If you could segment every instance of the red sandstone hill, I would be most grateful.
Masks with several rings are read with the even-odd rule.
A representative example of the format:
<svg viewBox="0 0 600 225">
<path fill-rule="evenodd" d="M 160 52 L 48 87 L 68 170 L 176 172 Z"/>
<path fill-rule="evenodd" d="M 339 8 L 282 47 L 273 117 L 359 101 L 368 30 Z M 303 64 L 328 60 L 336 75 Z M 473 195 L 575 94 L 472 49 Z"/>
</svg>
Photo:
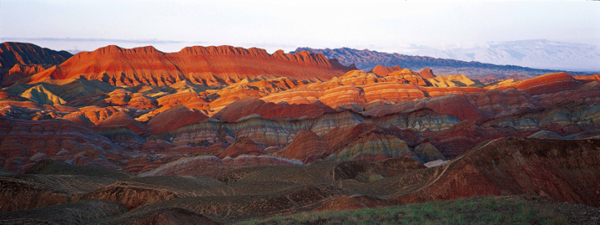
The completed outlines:
<svg viewBox="0 0 600 225">
<path fill-rule="evenodd" d="M 246 78 L 253 78 L 263 75 L 274 75 L 301 79 L 324 80 L 341 75 L 350 69 L 342 65 L 335 60 L 328 60 L 321 54 L 314 54 L 307 52 L 301 52 L 293 54 L 285 54 L 281 50 L 269 55 L 264 49 L 253 48 L 247 49 L 232 46 L 204 47 L 199 46 L 187 47 L 176 53 L 163 53 L 150 46 L 130 49 L 125 49 L 114 45 L 110 45 L 91 52 L 82 52 L 74 56 L 57 67 L 52 68 L 35 75 L 29 82 L 36 82 L 49 79 L 59 79 L 84 78 L 90 80 L 100 80 L 118 86 L 135 86 L 141 84 L 148 84 L 156 86 L 164 86 L 183 81 L 207 85 L 218 85 L 234 83 Z"/>
<path fill-rule="evenodd" d="M 207 118 L 206 116 L 199 112 L 191 110 L 182 105 L 177 106 L 169 109 L 162 112 L 153 118 L 149 120 L 147 125 L 149 130 L 153 133 L 159 133 L 171 131 L 186 125 L 201 122 Z"/>
<path fill-rule="evenodd" d="M 426 68 L 424 69 L 418 74 L 422 77 L 426 79 L 432 79 L 436 78 L 436 76 L 433 72 L 433 70 L 429 68 Z"/>
<path fill-rule="evenodd" d="M 509 88 L 515 88 L 520 91 L 528 93 L 532 95 L 539 95 L 543 94 L 556 93 L 561 91 L 565 91 L 572 90 L 581 86 L 584 83 L 575 79 L 568 74 L 562 72 L 560 73 L 555 73 L 547 74 L 533 78 L 512 83 L 505 84 L 501 83 L 498 84 L 500 90 L 506 90 Z"/>
<path fill-rule="evenodd" d="M 0 44 L 0 83 L 3 86 L 7 86 L 12 85 L 15 81 L 39 72 L 45 68 L 47 68 L 53 65 L 57 65 L 63 62 L 72 56 L 71 54 L 65 51 L 56 51 L 45 48 L 42 48 L 34 44 L 13 42 L 5 42 Z"/>
<path fill-rule="evenodd" d="M 293 118 L 308 117 L 312 118 L 320 116 L 325 113 L 334 112 L 335 110 L 319 101 L 308 104 L 289 104 L 286 102 L 276 104 L 272 102 L 268 102 L 252 97 L 245 97 L 228 105 L 212 116 L 213 118 L 231 122 L 235 121 L 239 119 L 253 114 L 257 114 L 265 118 L 269 118 L 288 117 Z"/>
<path fill-rule="evenodd" d="M 399 71 L 403 69 L 401 67 L 397 65 L 393 67 L 387 67 L 380 65 L 378 65 L 374 67 L 370 72 L 380 76 L 385 76 L 395 71 Z"/>
<path fill-rule="evenodd" d="M 593 74 L 595 75 L 585 76 L 575 76 L 574 78 L 578 80 L 591 81 L 596 81 L 600 80 L 600 74 Z"/>
<path fill-rule="evenodd" d="M 42 48 L 36 45 L 27 43 L 8 42 L 0 43 L 0 69 L 8 69 L 12 68 L 15 64 L 28 65 L 32 64 L 41 65 L 54 65 L 59 64 L 63 62 L 72 56 L 71 54 L 65 51 L 56 51 L 45 48 Z"/>
</svg>

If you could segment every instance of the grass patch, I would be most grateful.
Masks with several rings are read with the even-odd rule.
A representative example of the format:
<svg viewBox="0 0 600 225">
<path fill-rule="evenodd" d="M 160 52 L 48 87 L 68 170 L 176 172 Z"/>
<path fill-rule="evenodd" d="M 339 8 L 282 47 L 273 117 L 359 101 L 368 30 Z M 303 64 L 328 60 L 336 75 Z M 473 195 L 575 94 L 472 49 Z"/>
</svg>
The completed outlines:
<svg viewBox="0 0 600 225">
<path fill-rule="evenodd" d="M 475 198 L 463 199 L 449 201 L 443 201 L 378 208 L 341 211 L 329 211 L 305 213 L 283 216 L 278 216 L 266 219 L 242 221 L 236 224 L 566 224 L 566 218 L 549 211 L 534 202 L 522 200 L 504 200 L 491 197 L 479 197 Z"/>
</svg>

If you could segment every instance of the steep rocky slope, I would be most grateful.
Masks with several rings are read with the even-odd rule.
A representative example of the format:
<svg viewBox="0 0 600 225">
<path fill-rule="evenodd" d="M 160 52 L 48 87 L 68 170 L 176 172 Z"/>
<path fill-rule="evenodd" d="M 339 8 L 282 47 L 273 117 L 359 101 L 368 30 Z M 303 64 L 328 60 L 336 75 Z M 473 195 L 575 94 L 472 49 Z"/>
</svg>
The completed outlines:
<svg viewBox="0 0 600 225">
<path fill-rule="evenodd" d="M 45 68 L 60 64 L 71 57 L 73 55 L 65 51 L 56 51 L 49 49 L 40 47 L 34 44 L 13 42 L 5 42 L 0 44 L 0 86 L 10 86 L 16 81 L 39 72 Z"/>
<path fill-rule="evenodd" d="M 55 79 L 76 79 L 82 77 L 88 80 L 98 80 L 118 86 L 135 86 L 141 84 L 149 84 L 155 86 L 167 86 L 180 81 L 187 81 L 208 86 L 234 83 L 244 79 L 257 77 L 261 75 L 270 75 L 306 79 L 327 80 L 344 72 L 349 69 L 333 60 L 328 60 L 323 55 L 304 52 L 293 54 L 288 54 L 278 51 L 271 55 L 263 49 L 252 48 L 248 49 L 236 48 L 231 46 L 205 47 L 198 46 L 185 48 L 175 53 L 163 53 L 150 46 L 130 49 L 125 49 L 112 45 L 90 52 L 81 52 L 58 66 L 51 68 L 33 76 L 29 82 L 36 82 Z"/>
</svg>

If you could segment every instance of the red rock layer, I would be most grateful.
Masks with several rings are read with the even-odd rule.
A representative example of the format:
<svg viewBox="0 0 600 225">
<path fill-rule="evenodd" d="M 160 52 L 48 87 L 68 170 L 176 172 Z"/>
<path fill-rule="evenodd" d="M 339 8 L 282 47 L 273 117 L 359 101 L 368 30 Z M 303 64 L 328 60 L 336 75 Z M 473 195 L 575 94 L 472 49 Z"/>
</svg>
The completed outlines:
<svg viewBox="0 0 600 225">
<path fill-rule="evenodd" d="M 129 115 L 125 111 L 120 111 L 113 114 L 107 118 L 93 129 L 98 130 L 102 130 L 118 128 L 125 127 L 132 131 L 136 134 L 140 134 L 149 133 L 146 127 L 142 124 L 135 120 Z"/>
<path fill-rule="evenodd" d="M 455 95 L 448 95 L 439 97 L 421 100 L 403 102 L 393 105 L 383 105 L 374 107 L 364 112 L 362 114 L 379 117 L 397 112 L 407 111 L 412 109 L 429 108 L 440 114 L 448 114 L 453 117 L 462 120 L 468 119 L 469 120 L 478 120 L 487 116 L 475 106 L 469 102 L 466 98 Z"/>
<path fill-rule="evenodd" d="M 59 64 L 71 57 L 71 54 L 65 51 L 58 52 L 46 48 L 42 48 L 36 45 L 27 43 L 9 42 L 5 42 L 0 44 L 0 65 L 2 69 L 8 69 L 12 68 L 16 64 L 26 65 L 35 64 L 40 65 Z"/>
<path fill-rule="evenodd" d="M 302 52 L 294 54 L 285 54 L 280 50 L 271 55 L 263 49 L 252 48 L 248 49 L 227 46 L 211 47 L 187 47 L 176 53 L 163 53 L 150 46 L 130 49 L 125 49 L 112 45 L 90 52 L 83 52 L 76 55 L 66 61 L 57 68 L 47 70 L 34 76 L 30 82 L 35 82 L 50 78 L 55 79 L 66 79 L 84 77 L 89 80 L 100 80 L 118 86 L 124 85 L 131 86 L 142 84 L 148 84 L 156 86 L 166 86 L 183 80 L 206 85 L 234 83 L 246 78 L 253 78 L 262 75 L 273 75 L 305 79 L 317 79 L 326 80 L 344 73 L 349 69 L 334 61 L 327 60 L 322 54 L 312 54 L 308 52 Z"/>
<path fill-rule="evenodd" d="M 164 96 L 157 99 L 159 107 L 166 107 L 164 110 L 181 104 L 182 105 L 189 109 L 204 110 L 208 109 L 208 105 L 207 102 L 206 97 L 203 93 L 185 92 L 177 93 Z"/>
<path fill-rule="evenodd" d="M 248 138 L 240 138 L 242 139 L 238 140 L 217 155 L 220 158 L 225 158 L 227 157 L 236 158 L 241 155 L 264 155 L 268 154 L 263 150 L 263 148 L 258 145 L 250 139 Z"/>
<path fill-rule="evenodd" d="M 90 107 L 85 107 L 79 108 L 79 111 L 68 114 L 60 118 L 74 122 L 85 127 L 89 127 L 90 128 L 94 125 L 98 125 L 106 119 L 115 113 L 123 110 L 120 108 L 111 106 L 102 108 L 93 106 L 88 106 Z"/>
<path fill-rule="evenodd" d="M 571 102 L 584 103 L 588 105 L 599 104 L 600 102 L 600 82 L 591 82 L 584 85 L 577 89 L 573 90 L 568 90 L 560 92 L 534 96 L 537 101 L 539 106 L 548 107 L 555 105 L 559 105 L 566 102 Z"/>
<path fill-rule="evenodd" d="M 8 72 L 9 73 L 5 74 L 1 81 L 0 85 L 3 86 L 7 87 L 12 85 L 18 81 L 19 80 L 40 72 L 46 69 L 42 66 L 37 64 L 29 65 L 15 64 Z"/>
<path fill-rule="evenodd" d="M 578 80 L 596 80 L 596 81 L 600 80 L 600 74 L 593 74 L 595 75 L 587 76 L 575 76 L 574 78 Z"/>
<path fill-rule="evenodd" d="M 420 76 L 425 79 L 434 79 L 436 76 L 430 68 L 426 68 L 424 69 L 420 72 L 419 73 Z"/>
<path fill-rule="evenodd" d="M 42 48 L 34 44 L 11 42 L 5 42 L 0 44 L 0 85 L 5 86 L 11 85 L 16 81 L 22 78 L 32 75 L 32 73 L 37 73 L 41 69 L 50 67 L 53 65 L 57 65 L 63 62 L 72 56 L 71 54 L 65 51 L 61 51 L 59 52 L 45 48 Z"/>
<path fill-rule="evenodd" d="M 571 90 L 580 87 L 582 84 L 566 73 L 555 73 L 551 74 L 548 74 L 533 78 L 517 82 L 518 83 L 510 84 L 507 86 L 497 88 L 503 91 L 509 87 L 513 87 L 521 91 L 526 92 L 532 95 L 537 95 L 560 92 L 560 91 Z"/>
<path fill-rule="evenodd" d="M 385 76 L 395 71 L 398 71 L 402 69 L 401 67 L 397 65 L 393 67 L 387 67 L 380 65 L 378 65 L 374 67 L 370 72 L 380 76 Z"/>
<path fill-rule="evenodd" d="M 109 153 L 115 153 L 122 154 L 121 148 L 115 145 L 108 139 L 88 129 L 81 127 L 74 123 L 62 120 L 51 120 L 31 121 L 8 119 L 0 117 L 0 162 L 4 162 L 3 167 L 10 171 L 19 173 L 26 164 L 30 164 L 45 158 L 51 158 L 63 161 L 79 158 L 87 158 L 95 161 L 99 165 L 110 168 L 120 168 L 106 159 L 105 155 Z"/>
<path fill-rule="evenodd" d="M 190 110 L 184 106 L 180 105 L 160 113 L 153 118 L 149 120 L 147 126 L 151 133 L 161 133 L 171 131 L 179 128 L 186 125 L 201 122 L 208 118 L 203 114 L 199 112 Z"/>
<path fill-rule="evenodd" d="M 267 102 L 253 97 L 247 97 L 239 100 L 227 106 L 212 116 L 214 118 L 224 121 L 232 122 L 244 117 L 254 114 L 259 115 L 264 118 L 272 118 L 285 117 L 296 118 L 305 117 L 314 118 L 323 115 L 324 113 L 335 112 L 332 108 L 318 101 L 308 104 L 289 104 L 285 102 L 276 104 L 271 102 Z"/>
<path fill-rule="evenodd" d="M 274 154 L 274 156 L 291 159 L 296 159 L 306 163 L 312 162 L 314 159 L 318 159 L 322 158 L 322 155 L 327 152 L 327 142 L 324 138 L 317 135 L 313 132 L 309 130 L 299 133 L 294 139 L 290 145 L 279 151 Z"/>
<path fill-rule="evenodd" d="M 123 89 L 117 89 L 109 93 L 104 93 L 89 95 L 72 100 L 67 103 L 67 105 L 75 107 L 92 106 L 106 107 L 109 106 L 127 106 L 135 108 L 144 109 L 156 108 L 157 104 L 158 104 L 156 100 L 147 97 L 139 93 L 132 93 Z"/>
</svg>

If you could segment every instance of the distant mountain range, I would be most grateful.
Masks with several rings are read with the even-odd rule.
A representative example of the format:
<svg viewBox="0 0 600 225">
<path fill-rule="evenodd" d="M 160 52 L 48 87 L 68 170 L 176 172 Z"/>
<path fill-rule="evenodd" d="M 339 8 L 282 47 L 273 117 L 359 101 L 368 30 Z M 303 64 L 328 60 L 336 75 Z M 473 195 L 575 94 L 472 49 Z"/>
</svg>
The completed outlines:
<svg viewBox="0 0 600 225">
<path fill-rule="evenodd" d="M 532 40 L 501 42 L 487 44 L 482 46 L 467 48 L 456 48 L 448 50 L 442 50 L 431 48 L 419 48 L 413 51 L 403 53 L 407 54 L 468 61 L 474 61 L 504 65 L 516 65 L 535 68 L 564 70 L 575 71 L 583 71 L 596 72 L 600 71 L 600 47 L 592 45 L 551 41 L 550 40 Z"/>
<path fill-rule="evenodd" d="M 558 72 L 558 70 L 538 69 L 509 65 L 499 65 L 470 61 L 471 62 L 449 59 L 445 59 L 423 56 L 412 56 L 395 53 L 387 53 L 368 50 L 360 50 L 348 48 L 328 49 L 297 48 L 295 52 L 308 51 L 312 53 L 319 53 L 323 54 L 330 59 L 337 59 L 341 64 L 348 65 L 354 64 L 359 69 L 368 71 L 379 65 L 388 67 L 398 65 L 403 68 L 408 68 L 414 71 L 419 71 L 426 68 L 432 68 L 437 75 L 448 75 L 463 74 L 472 78 L 480 78 L 492 75 L 501 78 L 512 75 L 520 75 L 529 77 L 533 77 L 549 73 Z"/>
</svg>

